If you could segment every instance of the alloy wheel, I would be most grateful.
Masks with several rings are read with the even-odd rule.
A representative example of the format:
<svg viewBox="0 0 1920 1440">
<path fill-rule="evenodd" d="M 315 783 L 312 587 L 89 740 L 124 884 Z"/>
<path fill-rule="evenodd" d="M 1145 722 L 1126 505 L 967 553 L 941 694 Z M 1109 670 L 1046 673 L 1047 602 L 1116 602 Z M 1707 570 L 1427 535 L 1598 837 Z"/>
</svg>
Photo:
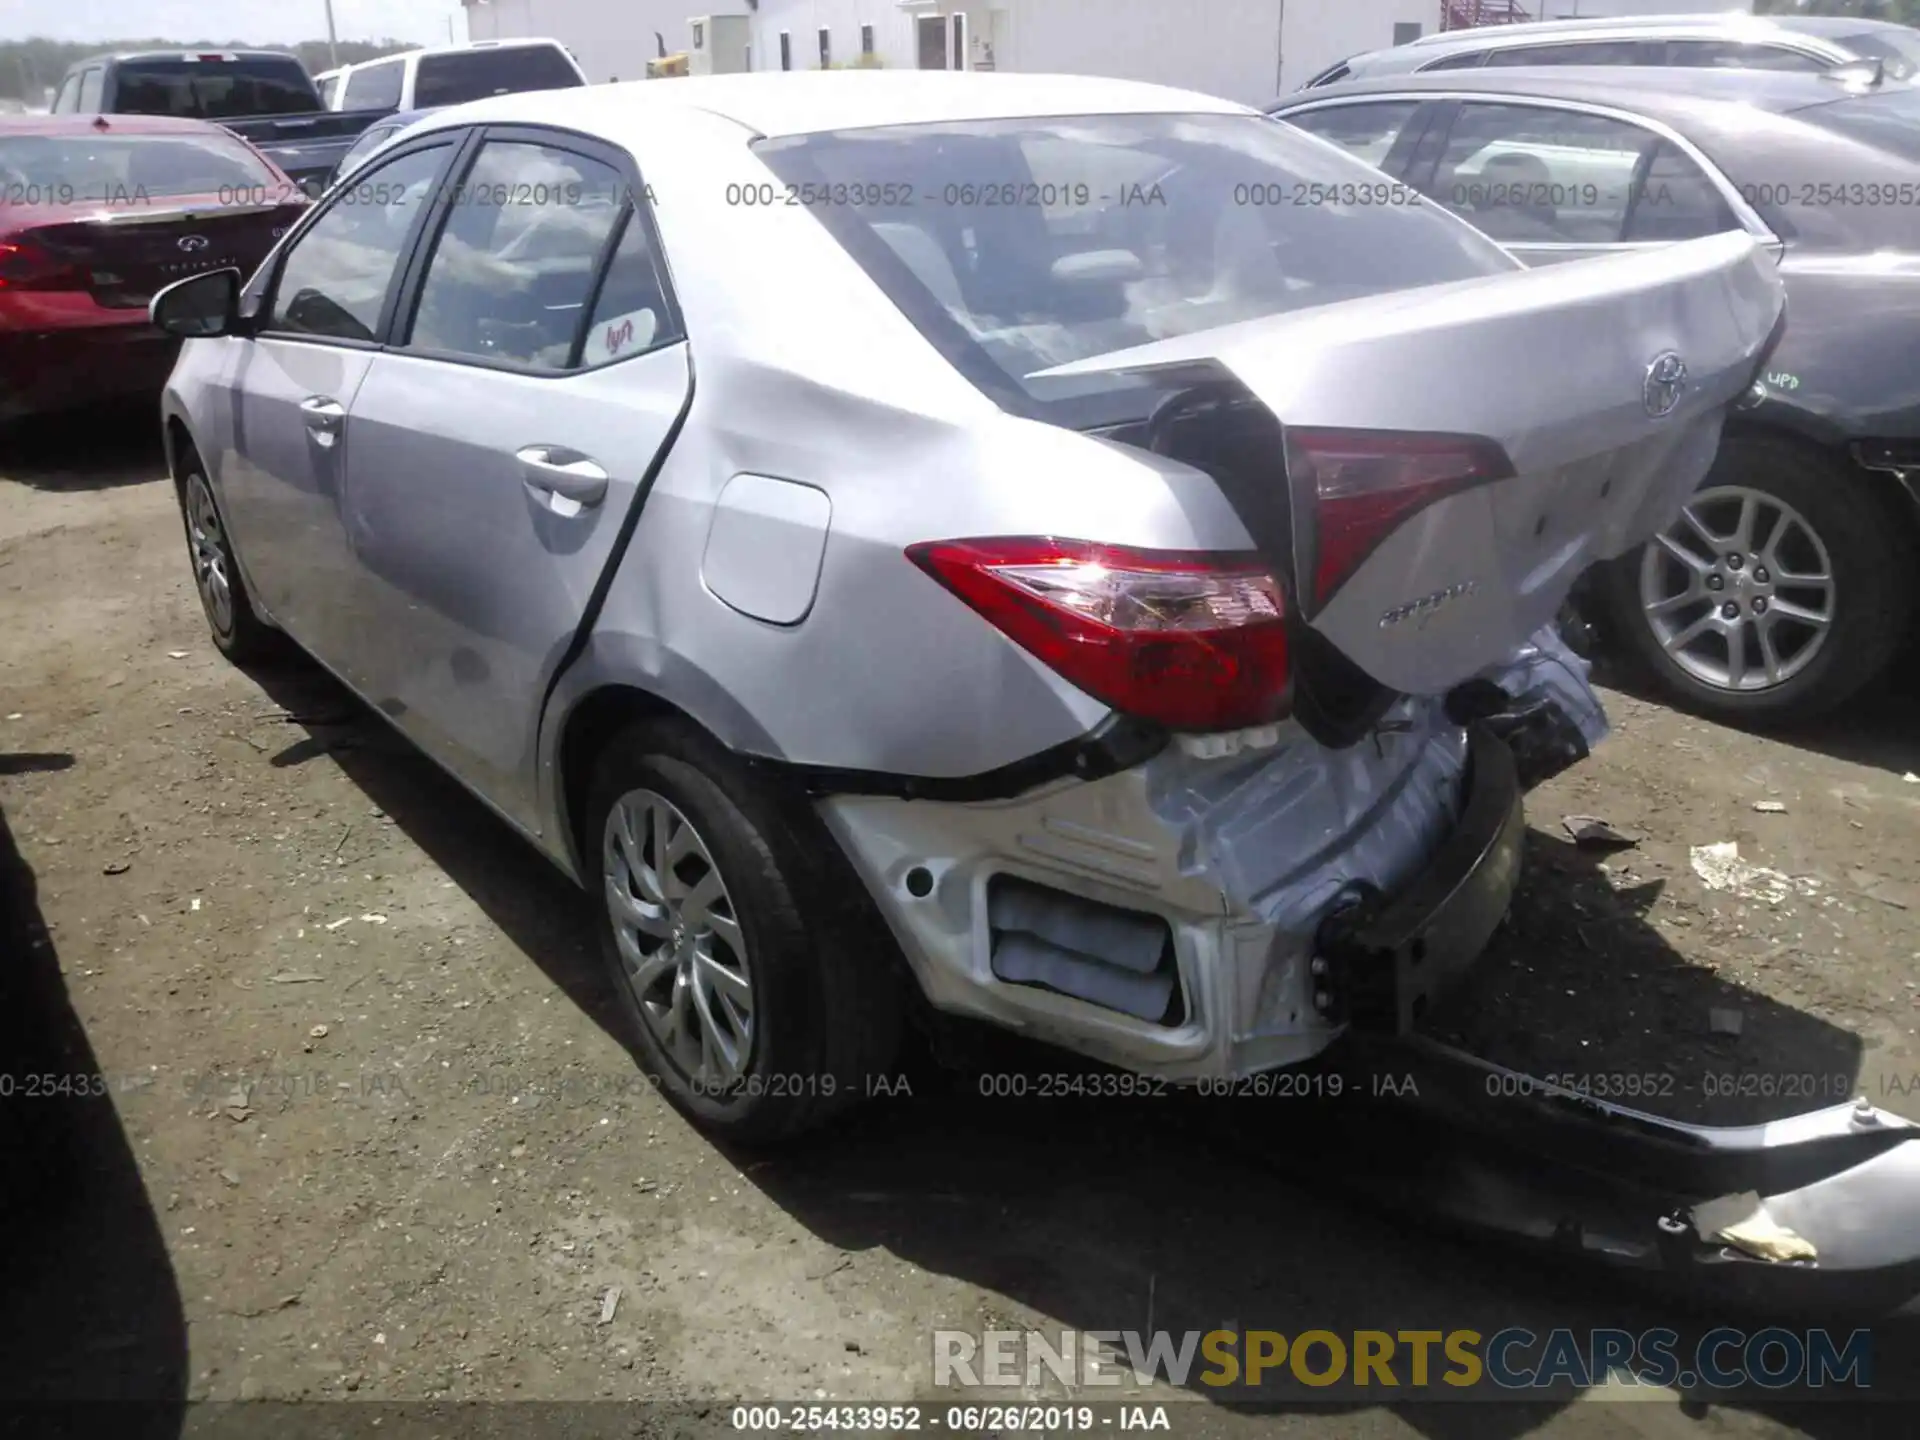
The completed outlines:
<svg viewBox="0 0 1920 1440">
<path fill-rule="evenodd" d="M 661 1048 L 696 1089 L 717 1097 L 742 1080 L 752 1059 L 755 999 L 744 936 L 725 881 L 707 845 L 687 817 L 668 798 L 641 788 L 623 795 L 608 814 L 603 846 L 606 898 L 622 969 L 646 1025 Z"/>
<path fill-rule="evenodd" d="M 1697 682 L 1728 692 L 1753 692 L 1779 687 L 1804 671 L 1831 641 L 1836 589 L 1830 555 L 1820 536 L 1796 509 L 1764 491 L 1737 485 L 1708 487 L 1696 493 L 1674 526 L 1646 546 L 1639 572 L 1639 601 L 1653 636 L 1673 663 Z"/>
<path fill-rule="evenodd" d="M 223 634 L 230 632 L 234 624 L 234 610 L 227 547 L 218 511 L 204 476 L 195 473 L 186 482 L 186 512 L 196 586 L 216 629 Z"/>
</svg>

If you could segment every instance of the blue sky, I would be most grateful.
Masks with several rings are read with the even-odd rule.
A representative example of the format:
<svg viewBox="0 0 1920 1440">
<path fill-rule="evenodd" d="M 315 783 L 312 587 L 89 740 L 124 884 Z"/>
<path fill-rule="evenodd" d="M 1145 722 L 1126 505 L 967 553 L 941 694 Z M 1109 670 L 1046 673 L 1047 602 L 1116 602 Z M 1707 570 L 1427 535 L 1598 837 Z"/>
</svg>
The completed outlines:
<svg viewBox="0 0 1920 1440">
<path fill-rule="evenodd" d="M 255 44 L 290 43 L 327 36 L 324 0 L 5 0 L 0 5 L 0 38 L 17 39 L 32 35 L 78 41 L 157 36 L 181 39 L 244 40 Z M 372 40 L 390 37 L 415 44 L 448 43 L 448 19 L 453 21 L 453 40 L 466 39 L 460 0 L 332 0 L 338 38 Z"/>
</svg>

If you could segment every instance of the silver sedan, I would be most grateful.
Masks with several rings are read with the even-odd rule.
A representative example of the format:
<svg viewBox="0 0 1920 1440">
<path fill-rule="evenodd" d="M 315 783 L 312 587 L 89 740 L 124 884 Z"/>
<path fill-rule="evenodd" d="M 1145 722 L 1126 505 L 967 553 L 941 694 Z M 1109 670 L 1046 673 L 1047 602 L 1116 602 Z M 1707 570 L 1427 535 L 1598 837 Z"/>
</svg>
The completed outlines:
<svg viewBox="0 0 1920 1440">
<path fill-rule="evenodd" d="M 948 74 L 739 75 L 500 97 L 428 116 L 321 202 L 257 274 L 196 277 L 155 299 L 156 323 L 188 339 L 163 401 L 167 447 L 214 643 L 247 664 L 289 641 L 317 659 L 592 894 L 638 1051 L 669 1097 L 714 1131 L 760 1141 L 793 1133 L 867 1091 L 911 1016 L 980 1018 L 1170 1084 L 1239 1076 L 1311 1060 L 1349 1027 L 1402 1031 L 1479 952 L 1504 913 L 1519 870 L 1522 793 L 1605 735 L 1600 705 L 1552 625 L 1577 575 L 1671 523 L 1779 332 L 1781 282 L 1745 235 L 1528 272 L 1469 226 L 1325 143 L 1218 99 L 1114 80 Z"/>
</svg>

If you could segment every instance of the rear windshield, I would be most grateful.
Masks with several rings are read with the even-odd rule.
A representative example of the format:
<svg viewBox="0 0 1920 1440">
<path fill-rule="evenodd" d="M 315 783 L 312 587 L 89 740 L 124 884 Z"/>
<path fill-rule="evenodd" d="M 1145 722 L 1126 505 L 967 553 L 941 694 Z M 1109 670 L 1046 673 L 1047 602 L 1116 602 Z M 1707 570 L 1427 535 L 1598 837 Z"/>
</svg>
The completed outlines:
<svg viewBox="0 0 1920 1440">
<path fill-rule="evenodd" d="M 1283 123 L 1248 115 L 1105 116 L 892 127 L 761 141 L 755 148 L 781 182 L 822 200 L 810 208 L 898 306 L 968 377 L 1009 408 L 1073 425 L 1116 424 L 1145 415 L 1156 385 L 1139 377 L 1030 378 L 1038 370 L 1212 327 L 1404 288 L 1466 279 L 1517 267 L 1496 245 L 1388 177 Z"/>
<path fill-rule="evenodd" d="M 115 112 L 214 119 L 313 112 L 321 108 L 312 81 L 299 61 L 291 57 L 252 57 L 229 61 L 172 59 L 123 62 L 115 68 Z"/>
<path fill-rule="evenodd" d="M 1920 30 L 1888 30 L 1867 32 L 1840 38 L 1839 43 L 1848 49 L 1866 58 L 1884 60 L 1887 79 L 1905 81 L 1920 75 Z"/>
<path fill-rule="evenodd" d="M 1854 98 L 1796 111 L 1795 117 L 1907 160 L 1920 161 L 1920 87 L 1881 90 Z"/>
<path fill-rule="evenodd" d="M 276 194 L 281 186 L 271 170 L 248 148 L 218 132 L 204 135 L 155 135 L 110 137 L 10 136 L 0 140 L 0 201 L 61 205 L 116 202 L 138 204 L 150 199 L 192 196 L 244 197 Z"/>
<path fill-rule="evenodd" d="M 417 65 L 414 103 L 421 108 L 455 104 L 499 94 L 581 86 L 581 78 L 564 54 L 553 46 L 523 46 L 422 56 Z"/>
</svg>

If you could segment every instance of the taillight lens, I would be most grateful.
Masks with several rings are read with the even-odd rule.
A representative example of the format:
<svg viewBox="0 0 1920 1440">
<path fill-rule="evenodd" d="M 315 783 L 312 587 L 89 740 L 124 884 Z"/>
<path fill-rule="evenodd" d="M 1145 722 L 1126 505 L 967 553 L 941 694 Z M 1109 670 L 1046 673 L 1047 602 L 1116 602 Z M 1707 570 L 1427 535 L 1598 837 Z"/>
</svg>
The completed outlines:
<svg viewBox="0 0 1920 1440">
<path fill-rule="evenodd" d="M 1380 543 L 1411 515 L 1440 499 L 1479 483 L 1511 477 L 1515 473 L 1507 454 L 1497 442 L 1472 436 L 1337 429 L 1290 429 L 1285 433 L 1289 476 L 1309 484 L 1314 499 L 1316 536 L 1312 591 L 1316 609 L 1326 603 Z"/>
<path fill-rule="evenodd" d="M 1232 730 L 1266 723 L 1286 714 L 1290 673 L 1281 587 L 1259 556 L 1238 553 L 1151 551 L 1046 537 L 1020 537 L 931 542 L 909 547 L 908 556 L 1006 635 L 1074 685 L 1123 713 L 1186 732 Z"/>
<path fill-rule="evenodd" d="M 85 276 L 81 271 L 27 239 L 0 240 L 0 289 L 23 290 L 65 290 L 86 288 Z"/>
</svg>

